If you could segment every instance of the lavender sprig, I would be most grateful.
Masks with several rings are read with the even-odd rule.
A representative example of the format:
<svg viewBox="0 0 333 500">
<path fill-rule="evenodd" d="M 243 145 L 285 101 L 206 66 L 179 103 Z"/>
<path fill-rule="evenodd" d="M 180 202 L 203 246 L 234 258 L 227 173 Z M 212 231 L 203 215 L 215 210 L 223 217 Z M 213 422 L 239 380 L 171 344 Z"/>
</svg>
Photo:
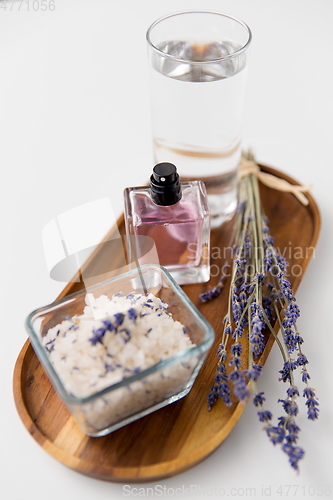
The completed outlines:
<svg viewBox="0 0 333 500">
<path fill-rule="evenodd" d="M 241 179 L 239 187 L 239 204 L 236 216 L 231 245 L 233 249 L 233 268 L 229 292 L 228 312 L 224 319 L 224 330 L 218 352 L 217 372 L 214 384 L 208 396 L 209 411 L 220 397 L 227 406 L 232 406 L 232 395 L 244 404 L 248 399 L 250 394 L 249 383 L 254 394 L 253 401 L 259 417 L 269 438 L 274 445 L 278 444 L 287 455 L 291 466 L 298 471 L 299 461 L 304 457 L 304 450 L 297 445 L 300 429 L 296 422 L 299 411 L 298 400 L 300 392 L 295 383 L 295 372 L 301 370 L 301 378 L 304 385 L 303 393 L 309 420 L 317 420 L 319 412 L 318 403 L 314 389 L 309 386 L 308 360 L 302 350 L 304 340 L 299 333 L 297 323 L 300 313 L 287 273 L 288 263 L 279 253 L 274 246 L 274 238 L 270 235 L 268 218 L 264 215 L 261 204 L 257 177 L 250 172 Z M 272 424 L 273 414 L 264 407 L 265 398 L 264 393 L 257 390 L 257 383 L 262 367 L 254 360 L 260 356 L 266 346 L 267 328 L 276 341 L 282 355 L 283 363 L 279 373 L 279 380 L 287 384 L 286 397 L 278 400 L 285 414 L 278 418 L 277 426 Z M 227 277 L 223 274 L 216 287 L 200 295 L 203 302 L 212 300 L 219 295 Z M 249 358 L 247 367 L 242 366 L 242 356 L 244 342 L 248 343 Z M 280 333 L 276 334 L 273 327 L 277 319 L 279 323 Z M 229 369 L 226 363 L 230 348 Z"/>
</svg>

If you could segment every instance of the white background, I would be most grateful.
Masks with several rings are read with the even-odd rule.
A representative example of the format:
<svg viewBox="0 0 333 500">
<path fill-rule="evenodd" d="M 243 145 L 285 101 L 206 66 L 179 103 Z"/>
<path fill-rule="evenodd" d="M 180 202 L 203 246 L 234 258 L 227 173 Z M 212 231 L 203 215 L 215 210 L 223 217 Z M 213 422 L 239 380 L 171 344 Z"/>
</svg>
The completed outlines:
<svg viewBox="0 0 333 500">
<path fill-rule="evenodd" d="M 183 9 L 202 8 L 228 13 L 243 19 L 252 28 L 253 38 L 245 111 L 244 146 L 252 146 L 258 161 L 283 170 L 305 184 L 314 183 L 313 193 L 322 214 L 322 229 L 316 252 L 297 294 L 302 313 L 299 324 L 305 340 L 304 349 L 310 360 L 309 369 L 321 403 L 319 422 L 307 422 L 304 410 L 300 416 L 301 433 L 300 444 L 306 451 L 299 476 L 291 469 L 284 454 L 270 443 L 262 431 L 252 403 L 247 406 L 239 422 L 224 444 L 205 461 L 187 472 L 164 481 L 140 485 L 145 488 L 159 485 L 174 488 L 201 487 L 201 497 L 224 495 L 246 497 L 245 488 L 256 488 L 256 498 L 267 496 L 275 498 L 293 498 L 297 489 L 282 488 L 283 497 L 275 493 L 280 485 L 301 485 L 295 498 L 319 498 L 321 486 L 332 486 L 332 349 L 333 345 L 330 315 L 332 308 L 332 176 L 333 2 L 329 0 L 177 0 L 159 1 L 55 0 L 55 12 L 33 11 L 32 5 L 16 3 L 10 12 L 0 8 L 0 58 L 1 286 L 1 432 L 0 451 L 1 497 L 6 500 L 111 499 L 124 498 L 123 485 L 98 481 L 73 472 L 44 452 L 25 429 L 15 409 L 12 393 L 12 374 L 16 358 L 27 336 L 23 322 L 30 311 L 55 299 L 65 285 L 49 278 L 42 246 L 42 229 L 49 221 L 66 211 L 86 203 L 110 196 L 116 216 L 122 212 L 122 191 L 125 186 L 145 183 L 153 165 L 151 138 L 145 30 L 159 16 Z M 268 408 L 277 410 L 276 400 L 286 394 L 277 379 L 282 360 L 274 347 L 259 385 L 268 395 Z M 131 490 L 131 499 L 139 490 Z"/>
</svg>

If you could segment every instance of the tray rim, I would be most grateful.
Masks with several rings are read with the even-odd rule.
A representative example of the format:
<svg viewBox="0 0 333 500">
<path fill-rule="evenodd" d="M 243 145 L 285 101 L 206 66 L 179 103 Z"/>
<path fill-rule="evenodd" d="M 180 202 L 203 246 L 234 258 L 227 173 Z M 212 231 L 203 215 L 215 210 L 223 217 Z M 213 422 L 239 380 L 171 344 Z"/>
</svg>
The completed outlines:
<svg viewBox="0 0 333 500">
<path fill-rule="evenodd" d="M 111 469 L 98 465 L 98 474 L 94 474 L 90 463 L 72 455 L 59 448 L 51 441 L 47 439 L 34 422 L 26 407 L 22 390 L 23 376 L 23 368 L 26 356 L 32 356 L 34 353 L 29 337 L 24 344 L 16 360 L 13 373 L 13 392 L 15 405 L 23 424 L 31 435 L 43 448 L 48 453 L 63 464 L 75 471 L 98 479 L 102 479 L 114 482 L 148 482 L 167 478 L 185 471 L 203 461 L 217 449 L 228 435 L 240 417 L 246 405 L 238 403 L 232 416 L 216 436 L 224 435 L 217 446 L 212 446 L 211 441 L 196 449 L 191 455 L 191 460 L 178 457 L 161 463 L 135 467 L 121 467 L 113 466 Z M 319 237 L 321 226 L 321 218 L 319 208 L 311 194 L 305 193 L 310 203 L 306 208 L 311 212 L 313 221 L 313 232 L 310 244 L 310 250 L 302 263 L 303 275 L 312 259 L 313 252 Z M 85 262 L 83 267 L 87 266 L 96 256 L 102 243 L 108 240 L 110 234 L 124 222 L 124 216 L 122 213 L 115 224 Z M 296 180 L 283 172 L 274 168 L 258 164 L 260 169 L 275 176 L 282 178 L 295 185 L 300 185 Z M 270 336 L 261 357 L 264 364 L 274 343 L 274 338 Z M 69 282 L 55 300 L 59 300 L 69 294 L 73 283 Z M 301 275 L 296 277 L 293 286 L 295 293 L 301 281 Z M 97 439 L 86 436 L 77 428 L 78 432 L 87 439 Z M 78 272 L 73 278 L 73 282 L 79 276 Z M 70 417 L 66 425 L 74 420 Z M 110 471 L 118 474 L 110 476 Z M 279 330 L 277 321 L 275 327 Z"/>
</svg>

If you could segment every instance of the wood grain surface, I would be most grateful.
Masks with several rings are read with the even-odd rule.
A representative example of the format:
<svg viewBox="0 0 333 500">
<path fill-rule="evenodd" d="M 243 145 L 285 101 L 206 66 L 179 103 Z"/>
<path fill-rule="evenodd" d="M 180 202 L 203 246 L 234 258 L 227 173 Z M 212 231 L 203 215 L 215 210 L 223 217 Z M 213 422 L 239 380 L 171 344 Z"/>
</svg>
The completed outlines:
<svg viewBox="0 0 333 500">
<path fill-rule="evenodd" d="M 13 378 L 13 389 L 16 406 L 21 419 L 31 435 L 46 451 L 63 464 L 77 471 L 99 479 L 129 483 L 156 480 L 172 476 L 194 466 L 212 453 L 227 437 L 243 412 L 244 406 L 235 400 L 229 409 L 219 400 L 211 412 L 207 412 L 207 396 L 214 381 L 216 365 L 216 353 L 222 332 L 222 320 L 227 310 L 228 281 L 220 296 L 210 303 L 202 304 L 198 295 L 217 283 L 224 261 L 223 248 L 228 245 L 232 226 L 231 222 L 211 232 L 212 261 L 212 277 L 210 283 L 182 286 L 185 292 L 213 327 L 216 333 L 216 339 L 190 393 L 184 398 L 126 426 L 104 437 L 92 438 L 83 434 L 77 427 L 65 406 L 58 397 L 39 362 L 28 339 L 23 347 L 16 362 Z M 275 245 L 281 249 L 294 271 L 290 278 L 294 292 L 297 290 L 313 252 L 320 231 L 320 217 L 318 209 L 312 197 L 308 194 L 309 204 L 306 208 L 292 194 L 279 192 L 261 185 L 261 196 L 265 211 L 270 220 L 270 230 L 275 239 Z M 118 228 L 113 228 L 82 268 L 82 273 L 90 277 L 89 285 L 99 282 L 114 275 L 116 268 L 127 268 L 122 252 L 110 252 L 106 243 Z M 58 298 L 82 289 L 84 284 L 78 280 L 68 284 Z M 274 341 L 273 337 L 266 332 L 266 347 L 260 358 L 260 364 L 264 365 Z M 262 170 L 297 184 L 294 180 L 282 173 L 271 168 L 261 166 Z M 118 222 L 119 232 L 124 235 L 124 222 L 122 216 Z M 246 348 L 243 354 L 245 368 L 247 356 Z M 277 323 L 274 330 L 279 331 Z"/>
</svg>

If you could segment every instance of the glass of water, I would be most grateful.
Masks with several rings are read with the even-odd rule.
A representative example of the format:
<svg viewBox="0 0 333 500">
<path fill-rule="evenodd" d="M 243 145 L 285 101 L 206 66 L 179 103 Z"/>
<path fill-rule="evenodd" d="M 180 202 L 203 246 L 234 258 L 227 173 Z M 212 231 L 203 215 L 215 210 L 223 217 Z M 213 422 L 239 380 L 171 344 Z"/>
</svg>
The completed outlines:
<svg viewBox="0 0 333 500">
<path fill-rule="evenodd" d="M 147 35 L 150 70 L 152 125 L 155 162 L 171 162 L 176 165 L 182 180 L 202 179 L 206 185 L 211 215 L 211 226 L 216 227 L 233 216 L 237 203 L 237 168 L 240 161 L 243 102 L 245 93 L 249 50 L 252 35 L 248 26 L 243 22 L 228 15 L 205 11 L 187 11 L 168 15 L 155 21 L 148 29 Z"/>
</svg>

